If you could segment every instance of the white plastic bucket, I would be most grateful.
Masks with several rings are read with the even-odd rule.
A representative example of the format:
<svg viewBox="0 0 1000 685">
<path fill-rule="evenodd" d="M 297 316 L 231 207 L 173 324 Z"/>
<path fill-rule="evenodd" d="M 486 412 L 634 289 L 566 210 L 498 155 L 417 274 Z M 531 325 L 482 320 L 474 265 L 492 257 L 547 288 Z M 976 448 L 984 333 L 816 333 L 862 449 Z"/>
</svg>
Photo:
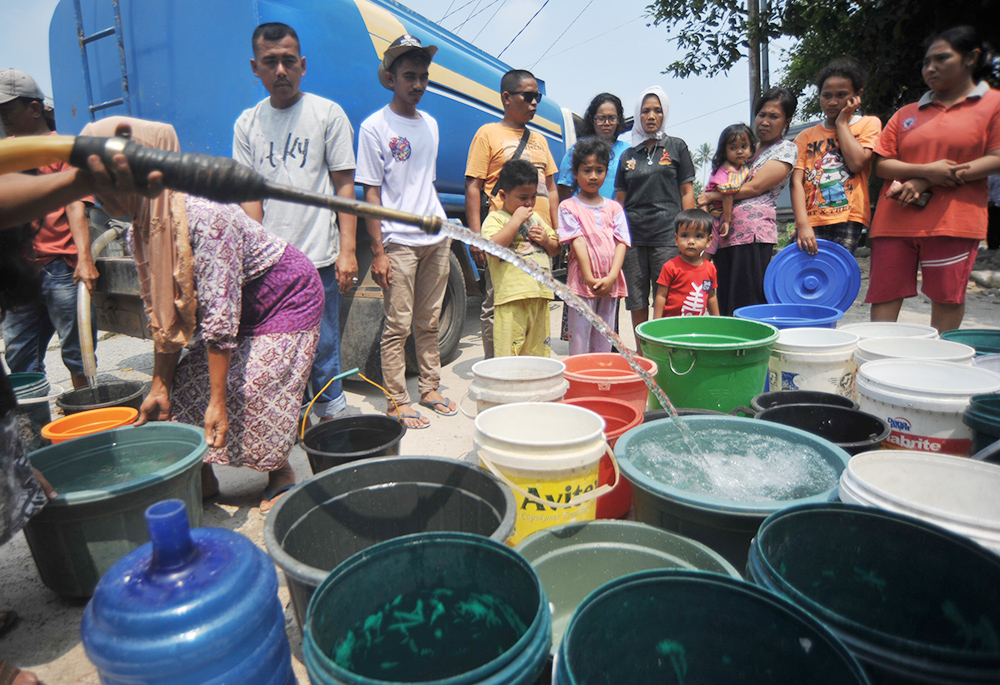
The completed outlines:
<svg viewBox="0 0 1000 685">
<path fill-rule="evenodd" d="M 992 371 L 996 373 L 1000 374 L 1000 354 L 989 354 L 976 357 L 973 361 L 973 365 Z"/>
<path fill-rule="evenodd" d="M 553 402 L 562 400 L 570 384 L 564 377 L 566 367 L 561 361 L 544 357 L 530 356 L 498 357 L 480 361 L 472 366 L 473 379 L 466 394 L 477 402 L 477 412 L 502 404 L 533 402 Z"/>
<path fill-rule="evenodd" d="M 872 338 L 885 337 L 902 337 L 935 338 L 939 337 L 937 330 L 931 326 L 918 324 L 895 322 L 862 322 L 840 326 L 838 330 L 852 332 L 858 335 L 861 340 Z"/>
<path fill-rule="evenodd" d="M 887 337 L 885 338 L 872 338 L 860 340 L 855 355 L 855 363 L 860 367 L 863 363 L 885 359 L 919 359 L 950 362 L 971 365 L 976 353 L 975 348 L 964 344 L 942 339 L 917 338 L 913 337 Z"/>
<path fill-rule="evenodd" d="M 858 402 L 861 410 L 886 419 L 890 426 L 890 434 L 883 447 L 962 456 L 969 456 L 973 431 L 962 423 L 962 416 L 972 395 L 1000 391 L 1000 375 L 974 366 L 948 362 L 917 360 L 880 360 L 865 363 L 858 371 L 857 380 Z"/>
<path fill-rule="evenodd" d="M 858 341 L 858 336 L 852 332 L 825 328 L 794 328 L 781 330 L 770 357 L 768 370 L 770 391 L 803 390 L 829 392 L 848 397 L 853 397 L 855 369 L 853 357 Z"/>
<path fill-rule="evenodd" d="M 1000 470 L 997 465 L 916 451 L 886 450 L 865 452 L 852 457 L 846 470 L 842 472 L 839 489 L 840 499 L 845 502 L 878 508 L 918 518 L 965 536 L 994 551 L 1000 553 Z"/>
<path fill-rule="evenodd" d="M 597 497 L 609 493 L 619 479 L 616 462 L 614 483 L 598 487 L 599 461 L 608 450 L 604 435 L 605 420 L 594 412 L 574 405 L 557 403 L 515 403 L 496 406 L 481 412 L 475 419 L 474 445 L 481 464 L 511 488 L 518 505 L 514 531 L 507 543 L 513 545 L 532 533 L 556 524 L 595 520 Z"/>
</svg>

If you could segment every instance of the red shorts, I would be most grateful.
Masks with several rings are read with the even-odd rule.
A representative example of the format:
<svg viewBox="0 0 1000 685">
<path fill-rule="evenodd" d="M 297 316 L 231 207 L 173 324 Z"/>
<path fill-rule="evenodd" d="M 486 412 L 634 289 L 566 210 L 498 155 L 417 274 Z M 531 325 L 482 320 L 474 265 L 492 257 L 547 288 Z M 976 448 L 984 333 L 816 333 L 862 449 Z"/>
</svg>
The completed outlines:
<svg viewBox="0 0 1000 685">
<path fill-rule="evenodd" d="M 877 304 L 917 295 L 917 273 L 918 265 L 922 276 L 921 292 L 934 302 L 945 304 L 964 304 L 969 279 L 978 251 L 980 241 L 976 239 L 937 236 L 912 238 L 896 237 L 881 237 L 871 239 L 870 281 L 865 302 Z"/>
</svg>

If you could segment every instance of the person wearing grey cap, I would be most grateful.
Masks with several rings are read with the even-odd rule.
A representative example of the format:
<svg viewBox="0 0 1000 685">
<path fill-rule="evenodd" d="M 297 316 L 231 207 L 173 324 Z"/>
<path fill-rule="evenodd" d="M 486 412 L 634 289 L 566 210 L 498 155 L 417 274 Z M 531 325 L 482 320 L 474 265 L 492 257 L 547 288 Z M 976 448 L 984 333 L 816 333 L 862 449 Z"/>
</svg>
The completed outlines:
<svg viewBox="0 0 1000 685">
<path fill-rule="evenodd" d="M 44 359 L 48 343 L 54 333 L 59 336 L 62 359 L 71 376 L 74 388 L 86 387 L 77 320 L 77 283 L 83 281 L 89 290 L 93 290 L 98 274 L 90 252 L 90 238 L 86 204 L 93 204 L 93 198 L 87 196 L 36 219 L 23 229 L 3 238 L 5 245 L 10 246 L 8 240 L 20 238 L 26 244 L 30 233 L 30 245 L 22 257 L 34 268 L 41 286 L 41 299 L 33 304 L 23 304 L 8 311 L 3 321 L 6 360 L 12 372 L 45 372 Z M 10 68 L 0 70 L 0 117 L 8 136 L 35 136 L 58 135 L 50 127 L 44 111 L 44 95 L 35 80 L 23 71 Z M 32 173 L 39 175 L 58 173 L 72 168 L 68 163 L 58 162 L 35 169 Z M 96 328 L 93 341 L 96 346 Z"/>
<path fill-rule="evenodd" d="M 441 416 L 455 416 L 458 406 L 439 392 L 440 364 L 438 325 L 449 271 L 450 239 L 440 235 L 426 235 L 416 228 L 395 222 L 367 219 L 374 257 L 372 275 L 383 291 L 385 323 L 381 340 L 381 362 L 385 385 L 391 399 L 386 413 L 411 429 L 427 428 L 429 420 L 411 407 L 406 385 L 404 345 L 412 328 L 419 370 L 419 404 Z M 439 136 L 437 121 L 417 108 L 429 84 L 429 67 L 438 47 L 422 45 L 418 38 L 404 34 L 387 47 L 377 71 L 380 84 L 394 93 L 390 103 L 364 120 L 359 130 L 357 182 L 363 185 L 366 202 L 447 219 L 434 187 Z"/>
</svg>

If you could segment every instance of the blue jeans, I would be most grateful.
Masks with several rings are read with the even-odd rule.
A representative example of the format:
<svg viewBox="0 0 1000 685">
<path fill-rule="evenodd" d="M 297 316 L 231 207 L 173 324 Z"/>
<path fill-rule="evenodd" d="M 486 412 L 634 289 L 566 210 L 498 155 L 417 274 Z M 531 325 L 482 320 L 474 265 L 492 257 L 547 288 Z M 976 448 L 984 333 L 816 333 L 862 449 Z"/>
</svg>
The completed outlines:
<svg viewBox="0 0 1000 685">
<path fill-rule="evenodd" d="M 339 321 L 340 302 L 341 298 L 335 272 L 335 264 L 318 269 L 323 285 L 325 296 L 325 303 L 320 328 L 320 335 L 315 357 L 309 380 L 310 395 L 314 396 L 333 376 L 341 373 L 341 358 L 340 351 L 341 339 Z M 341 381 L 334 381 L 322 394 L 313 406 L 313 412 L 319 417 L 334 416 L 346 407 L 346 399 L 343 394 Z"/>
<path fill-rule="evenodd" d="M 63 363 L 72 375 L 83 376 L 84 372 L 77 320 L 77 287 L 74 283 L 74 271 L 61 257 L 38 269 L 42 299 L 38 305 L 23 305 L 8 311 L 3 321 L 3 334 L 7 364 L 14 373 L 34 372 L 45 373 L 44 359 L 47 347 L 53 333 L 58 333 Z M 93 327 L 94 344 L 96 349 L 97 329 Z"/>
</svg>

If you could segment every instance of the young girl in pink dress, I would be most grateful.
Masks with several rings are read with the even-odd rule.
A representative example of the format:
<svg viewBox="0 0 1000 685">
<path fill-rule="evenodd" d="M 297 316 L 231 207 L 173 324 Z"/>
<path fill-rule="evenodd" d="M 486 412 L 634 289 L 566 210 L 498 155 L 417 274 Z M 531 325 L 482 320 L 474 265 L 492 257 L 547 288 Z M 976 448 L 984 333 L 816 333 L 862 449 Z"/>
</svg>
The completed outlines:
<svg viewBox="0 0 1000 685">
<path fill-rule="evenodd" d="M 599 192 L 606 176 L 610 157 L 610 146 L 600 138 L 587 138 L 576 143 L 572 159 L 572 170 L 580 193 L 560 203 L 558 234 L 561 243 L 570 244 L 567 286 L 583 299 L 592 311 L 614 329 L 620 298 L 626 295 L 627 289 L 624 275 L 621 271 L 630 237 L 624 210 L 619 203 L 601 196 Z M 583 315 L 571 308 L 568 315 L 569 353 L 610 352 L 611 345 Z"/>
<path fill-rule="evenodd" d="M 706 208 L 715 218 L 714 233 L 714 240 L 727 236 L 732 219 L 733 197 L 750 175 L 750 167 L 748 163 L 757 143 L 757 138 L 751 128 L 744 124 L 735 124 L 728 127 L 722 132 L 712 163 L 712 172 L 705 190 L 723 193 L 723 200 L 709 204 Z"/>
</svg>

